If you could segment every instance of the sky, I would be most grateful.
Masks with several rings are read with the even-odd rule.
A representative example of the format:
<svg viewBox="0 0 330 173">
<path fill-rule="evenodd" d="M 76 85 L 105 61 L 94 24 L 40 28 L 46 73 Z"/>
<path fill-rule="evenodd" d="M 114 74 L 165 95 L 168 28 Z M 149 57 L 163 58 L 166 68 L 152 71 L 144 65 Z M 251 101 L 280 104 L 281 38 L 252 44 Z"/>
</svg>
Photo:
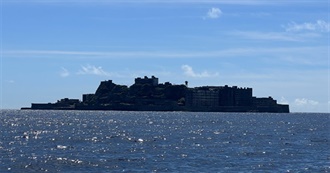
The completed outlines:
<svg viewBox="0 0 330 173">
<path fill-rule="evenodd" d="M 253 95 L 259 97 L 271 96 L 281 104 L 290 104 L 290 112 L 330 112 L 330 54 L 329 50 L 330 30 L 330 0 L 163 0 L 1 0 L 1 90 L 0 109 L 15 109 L 31 106 L 31 103 L 43 103 L 54 102 L 65 97 L 81 99 L 81 94 L 94 93 L 101 81 L 110 80 L 117 84 L 131 86 L 134 82 L 134 78 L 155 75 L 161 83 L 169 81 L 174 84 L 183 84 L 188 81 L 189 87 L 204 86 L 221 86 L 226 85 L 253 88 Z"/>
</svg>

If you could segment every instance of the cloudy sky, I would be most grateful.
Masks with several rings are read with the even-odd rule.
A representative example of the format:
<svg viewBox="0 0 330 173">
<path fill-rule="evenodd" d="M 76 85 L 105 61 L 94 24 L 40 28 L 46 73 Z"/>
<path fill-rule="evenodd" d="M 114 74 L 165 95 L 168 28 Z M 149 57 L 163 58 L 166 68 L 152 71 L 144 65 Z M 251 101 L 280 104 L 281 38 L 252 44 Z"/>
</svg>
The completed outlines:
<svg viewBox="0 0 330 173">
<path fill-rule="evenodd" d="M 182 0 L 12 0 L 3 0 L 1 6 L 1 99 L 0 104 L 2 109 L 16 109 L 29 105 L 33 102 L 52 102 L 65 97 L 81 99 L 81 93 L 94 93 L 101 80 L 112 80 L 116 84 L 132 85 L 135 77 L 156 75 L 162 83 L 168 81 L 177 84 L 183 84 L 187 79 L 190 87 L 206 85 L 252 87 L 254 96 L 265 97 L 271 96 L 280 103 L 288 103 L 292 112 L 330 112 L 329 41 L 330 37 L 329 8 L 329 0 Z"/>
</svg>

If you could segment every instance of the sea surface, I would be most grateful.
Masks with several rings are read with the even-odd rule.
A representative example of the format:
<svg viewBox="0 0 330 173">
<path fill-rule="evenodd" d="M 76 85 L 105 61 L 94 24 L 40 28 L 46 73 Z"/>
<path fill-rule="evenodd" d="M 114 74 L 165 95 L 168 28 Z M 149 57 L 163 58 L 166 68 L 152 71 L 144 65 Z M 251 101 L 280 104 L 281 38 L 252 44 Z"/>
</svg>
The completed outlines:
<svg viewBox="0 0 330 173">
<path fill-rule="evenodd" d="M 285 114 L 263 113 L 207 113 L 185 112 L 136 112 L 114 111 L 46 111 L 24 110 L 1 110 L 0 123 L 0 172 L 139 172 L 314 172 L 330 172 L 330 114 L 314 113 L 295 113 Z"/>
</svg>

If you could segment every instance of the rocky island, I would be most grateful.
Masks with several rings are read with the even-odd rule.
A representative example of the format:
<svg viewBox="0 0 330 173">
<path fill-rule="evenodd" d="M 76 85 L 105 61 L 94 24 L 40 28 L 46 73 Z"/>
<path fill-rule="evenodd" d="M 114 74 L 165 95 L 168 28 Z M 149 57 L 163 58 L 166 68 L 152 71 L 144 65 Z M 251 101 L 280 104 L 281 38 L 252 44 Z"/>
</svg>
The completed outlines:
<svg viewBox="0 0 330 173">
<path fill-rule="evenodd" d="M 125 85 L 117 85 L 111 80 L 101 82 L 95 93 L 82 95 L 82 102 L 78 99 L 72 99 L 66 98 L 59 100 L 55 103 L 32 103 L 31 108 L 21 108 L 25 109 L 66 110 L 113 110 L 136 111 L 181 111 L 216 112 L 261 112 L 284 113 L 289 113 L 289 105 L 278 104 L 277 101 L 270 97 L 257 98 L 252 95 L 252 88 L 242 88 L 235 86 L 230 87 L 226 85 L 224 86 L 205 86 L 190 88 L 189 89 L 187 80 L 185 84 L 175 85 L 169 82 L 159 83 L 159 79 L 153 76 L 150 78 L 146 77 L 142 78 L 135 78 L 135 83 L 129 87 Z"/>
</svg>

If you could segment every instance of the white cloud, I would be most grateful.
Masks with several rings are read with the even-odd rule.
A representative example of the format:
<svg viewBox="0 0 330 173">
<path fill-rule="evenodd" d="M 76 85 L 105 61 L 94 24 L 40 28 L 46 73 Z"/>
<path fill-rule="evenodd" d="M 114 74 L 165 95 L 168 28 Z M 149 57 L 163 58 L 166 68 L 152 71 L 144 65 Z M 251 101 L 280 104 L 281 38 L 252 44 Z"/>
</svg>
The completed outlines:
<svg viewBox="0 0 330 173">
<path fill-rule="evenodd" d="M 218 73 L 210 74 L 206 71 L 202 72 L 203 73 L 198 73 L 194 72 L 194 71 L 191 66 L 187 65 L 182 65 L 182 67 L 181 67 L 184 72 L 185 75 L 191 77 L 198 77 L 202 78 L 203 77 L 212 77 L 220 75 Z"/>
<path fill-rule="evenodd" d="M 321 101 L 317 101 L 306 98 L 296 98 L 290 105 L 290 110 L 292 110 L 294 112 L 328 112 L 329 114 L 330 109 L 330 105 L 328 101 L 325 100 Z M 320 99 L 322 99 L 321 97 Z"/>
<path fill-rule="evenodd" d="M 280 60 L 285 62 L 288 63 L 299 65 L 317 66 L 322 66 L 326 67 L 327 65 L 326 59 L 325 58 L 323 62 L 321 59 L 317 59 L 313 57 L 313 58 L 307 56 L 307 59 L 306 57 L 290 56 L 281 56 L 283 57 L 279 58 Z"/>
<path fill-rule="evenodd" d="M 287 30 L 285 31 L 292 31 L 296 32 L 301 31 L 307 31 L 324 32 L 330 32 L 330 23 L 323 20 L 318 20 L 314 23 L 307 23 L 298 24 L 294 22 L 291 23 L 283 27 Z"/>
<path fill-rule="evenodd" d="M 297 47 L 267 47 L 263 48 L 255 47 L 247 47 L 227 49 L 206 51 L 145 51 L 116 51 L 112 52 L 94 51 L 73 51 L 51 50 L 4 50 L 3 52 L 4 58 L 15 58 L 19 57 L 30 58 L 68 58 L 72 59 L 89 58 L 93 59 L 98 58 L 111 58 L 115 59 L 122 58 L 194 58 L 210 58 L 215 57 L 219 58 L 224 57 L 235 57 L 251 55 L 255 56 L 270 55 L 274 54 L 279 55 L 306 55 L 314 55 L 315 53 L 327 55 L 328 46 L 299 46 Z"/>
<path fill-rule="evenodd" d="M 273 40 L 290 41 L 297 41 L 297 39 L 293 37 L 286 33 L 281 33 L 271 32 L 265 33 L 265 32 L 247 31 L 235 31 L 230 33 L 232 35 L 233 35 L 249 39 L 264 40 Z"/>
<path fill-rule="evenodd" d="M 214 7 L 210 9 L 207 13 L 207 18 L 215 19 L 220 17 L 222 15 L 222 11 L 218 8 L 214 8 Z"/>
<path fill-rule="evenodd" d="M 61 69 L 60 76 L 63 77 L 68 77 L 70 74 L 68 70 L 63 67 Z"/>
<path fill-rule="evenodd" d="M 88 66 L 81 66 L 82 69 L 76 74 L 85 75 L 92 75 L 107 76 L 111 76 L 111 74 L 103 70 L 102 67 L 97 67 L 90 65 L 86 65 Z"/>
<path fill-rule="evenodd" d="M 279 104 L 289 104 L 289 102 L 286 98 L 282 96 L 280 102 L 279 100 Z"/>
<path fill-rule="evenodd" d="M 308 105 L 315 106 L 319 104 L 319 102 L 312 100 L 311 100 L 304 98 L 297 98 L 296 100 L 295 98 L 294 104 L 297 106 L 306 106 Z"/>
<path fill-rule="evenodd" d="M 285 41 L 303 41 L 307 39 L 316 38 L 320 37 L 320 35 L 316 33 L 303 33 L 295 34 L 284 32 L 267 32 L 249 31 L 236 31 L 228 33 L 231 35 L 237 36 L 248 39 L 261 40 L 266 40 Z"/>
</svg>

